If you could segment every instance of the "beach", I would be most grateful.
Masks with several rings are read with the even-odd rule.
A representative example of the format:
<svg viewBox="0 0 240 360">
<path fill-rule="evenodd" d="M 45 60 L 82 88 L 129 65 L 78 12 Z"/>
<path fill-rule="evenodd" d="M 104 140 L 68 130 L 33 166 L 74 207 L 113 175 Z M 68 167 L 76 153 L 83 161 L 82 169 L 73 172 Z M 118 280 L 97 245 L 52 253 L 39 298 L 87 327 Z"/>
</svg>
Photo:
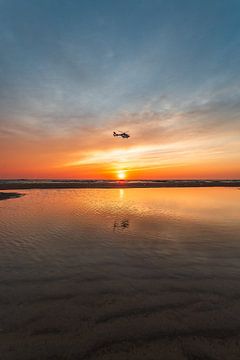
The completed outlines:
<svg viewBox="0 0 240 360">
<path fill-rule="evenodd" d="M 17 190 L 25 196 L 0 202 L 0 341 L 1 355 L 3 360 L 84 359 L 111 360 L 129 359 L 166 360 L 219 359 L 238 360 L 240 356 L 240 288 L 239 284 L 240 266 L 239 262 L 240 250 L 240 191 L 234 187 L 185 188 L 43 189 Z"/>
<path fill-rule="evenodd" d="M 16 198 L 23 196 L 23 194 L 10 192 L 0 192 L 0 200 L 4 200 Z"/>
<path fill-rule="evenodd" d="M 240 180 L 43 180 L 32 180 L 0 180 L 0 190 L 8 190 L 31 189 L 82 189 L 98 189 L 133 188 L 175 188 L 206 187 L 240 187 Z"/>
<path fill-rule="evenodd" d="M 240 360 L 240 60 L 240 0 L 184 1 L 172 0 L 0 0 L 0 360 Z"/>
</svg>

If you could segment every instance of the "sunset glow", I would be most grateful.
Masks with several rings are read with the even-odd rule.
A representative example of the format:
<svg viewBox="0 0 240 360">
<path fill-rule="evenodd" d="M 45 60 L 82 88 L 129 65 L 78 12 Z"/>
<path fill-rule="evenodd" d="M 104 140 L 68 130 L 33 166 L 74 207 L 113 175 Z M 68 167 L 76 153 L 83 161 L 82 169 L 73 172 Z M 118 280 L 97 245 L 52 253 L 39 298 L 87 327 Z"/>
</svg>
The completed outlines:
<svg viewBox="0 0 240 360">
<path fill-rule="evenodd" d="M 172 8 L 162 1 L 140 1 L 132 2 L 96 2 L 93 13 L 90 2 L 73 2 L 75 7 L 64 7 L 57 2 L 41 3 L 36 7 L 33 2 L 28 2 L 27 9 L 18 2 L 14 2 L 16 18 L 12 18 L 11 2 L 3 1 L 0 6 L 0 12 L 5 20 L 0 23 L 2 37 L 0 48 L 1 68 L 0 105 L 0 178 L 10 178 L 145 179 L 191 178 L 212 179 L 240 178 L 240 90 L 239 83 L 240 79 L 239 62 L 235 61 L 239 56 L 240 27 L 237 17 L 240 12 L 237 6 L 224 1 L 208 4 L 206 17 L 206 6 L 199 1 L 199 8 L 190 3 L 186 5 L 174 0 Z M 129 131 L 129 139 L 113 137 L 113 131 Z M 31 34 L 42 40 L 33 43 Z M 66 23 L 58 22 L 64 16 Z M 183 21 L 183 13 L 189 21 Z M 129 17 L 124 16 L 130 11 Z"/>
<path fill-rule="evenodd" d="M 125 180 L 126 178 L 126 172 L 123 170 L 121 170 L 117 172 L 117 176 L 119 180 Z"/>
</svg>

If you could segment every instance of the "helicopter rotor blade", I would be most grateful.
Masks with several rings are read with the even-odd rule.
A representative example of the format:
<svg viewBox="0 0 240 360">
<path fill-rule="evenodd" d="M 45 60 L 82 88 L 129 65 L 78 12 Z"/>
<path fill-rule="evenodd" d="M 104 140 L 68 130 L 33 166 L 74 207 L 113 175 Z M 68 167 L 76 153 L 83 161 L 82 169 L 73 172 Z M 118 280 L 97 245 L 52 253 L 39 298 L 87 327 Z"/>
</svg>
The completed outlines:
<svg viewBox="0 0 240 360">
<path fill-rule="evenodd" d="M 125 131 L 115 130 L 118 132 L 122 134 L 124 134 L 125 132 L 125 134 L 129 133 L 129 131 Z"/>
</svg>

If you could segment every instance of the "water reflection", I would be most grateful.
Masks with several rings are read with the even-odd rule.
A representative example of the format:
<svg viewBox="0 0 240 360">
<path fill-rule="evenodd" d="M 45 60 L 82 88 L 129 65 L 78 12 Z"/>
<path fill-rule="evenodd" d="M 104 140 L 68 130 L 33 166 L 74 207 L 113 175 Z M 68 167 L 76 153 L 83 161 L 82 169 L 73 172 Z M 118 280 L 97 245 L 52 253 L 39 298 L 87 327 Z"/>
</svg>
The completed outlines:
<svg viewBox="0 0 240 360">
<path fill-rule="evenodd" d="M 147 255 L 149 259 L 153 258 L 157 261 L 156 254 L 162 257 L 161 266 L 166 262 L 176 263 L 181 260 L 182 265 L 192 260 L 198 262 L 211 257 L 219 259 L 223 257 L 226 264 L 228 254 L 234 257 L 239 252 L 240 224 L 239 220 L 240 208 L 240 193 L 237 189 L 225 188 L 194 188 L 190 189 L 116 189 L 108 190 L 97 189 L 69 190 L 39 190 L 23 191 L 27 196 L 2 204 L 0 211 L 0 264 L 4 271 L 8 269 L 8 276 L 18 276 L 26 274 L 31 270 L 37 276 L 40 271 L 46 274 L 50 271 L 57 272 L 67 271 L 80 263 L 89 264 L 102 262 L 106 256 L 111 258 L 112 262 L 119 261 L 119 252 L 123 251 L 138 262 L 141 257 Z M 113 238 L 113 230 L 117 237 Z"/>
<path fill-rule="evenodd" d="M 121 201 L 124 197 L 124 193 L 125 195 L 124 189 L 119 189 L 119 197 Z"/>
<path fill-rule="evenodd" d="M 148 358 L 154 359 L 161 358 L 178 359 L 184 346 L 184 357 L 199 358 L 199 348 L 202 358 L 213 358 L 213 347 L 217 354 L 214 358 L 234 359 L 224 350 L 233 348 L 234 354 L 239 354 L 239 343 L 231 340 L 234 334 L 238 335 L 240 326 L 240 288 L 239 284 L 240 270 L 240 190 L 227 188 L 188 189 L 38 190 L 24 191 L 25 197 L 0 203 L 0 278 L 1 334 L 10 358 L 21 359 L 23 347 L 19 346 L 19 337 L 29 351 L 29 357 L 44 345 L 44 353 L 39 353 L 39 358 L 43 359 L 46 353 L 53 358 L 60 358 L 63 353 L 72 357 L 102 359 L 102 354 L 108 359 L 141 359 L 143 354 L 150 354 Z"/>
</svg>

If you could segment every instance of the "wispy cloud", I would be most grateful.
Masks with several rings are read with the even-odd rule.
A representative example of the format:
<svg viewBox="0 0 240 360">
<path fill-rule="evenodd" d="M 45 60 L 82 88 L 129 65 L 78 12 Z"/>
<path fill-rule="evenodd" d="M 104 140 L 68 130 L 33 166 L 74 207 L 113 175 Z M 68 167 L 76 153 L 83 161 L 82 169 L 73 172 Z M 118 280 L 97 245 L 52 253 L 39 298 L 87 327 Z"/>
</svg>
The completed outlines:
<svg viewBox="0 0 240 360">
<path fill-rule="evenodd" d="M 161 175 L 157 168 L 179 166 L 192 167 L 206 163 L 217 164 L 222 163 L 222 175 L 226 170 L 224 165 L 234 163 L 236 174 L 240 173 L 236 159 L 240 156 L 239 136 L 240 126 L 240 65 L 239 61 L 240 55 L 240 7 L 236 1 L 202 2 L 198 4 L 173 1 L 171 6 L 166 2 L 144 0 L 118 3 L 109 1 L 94 2 L 94 7 L 87 1 L 56 2 L 43 0 L 39 3 L 13 0 L 0 2 L 0 148 L 2 156 L 0 162 L 0 176 L 27 174 L 59 176 L 63 173 L 76 176 L 103 176 L 101 169 L 107 172 L 122 166 L 131 171 L 138 169 L 144 172 L 156 169 L 155 177 Z M 131 137 L 127 141 L 113 138 L 111 134 L 114 129 L 130 131 Z"/>
</svg>

